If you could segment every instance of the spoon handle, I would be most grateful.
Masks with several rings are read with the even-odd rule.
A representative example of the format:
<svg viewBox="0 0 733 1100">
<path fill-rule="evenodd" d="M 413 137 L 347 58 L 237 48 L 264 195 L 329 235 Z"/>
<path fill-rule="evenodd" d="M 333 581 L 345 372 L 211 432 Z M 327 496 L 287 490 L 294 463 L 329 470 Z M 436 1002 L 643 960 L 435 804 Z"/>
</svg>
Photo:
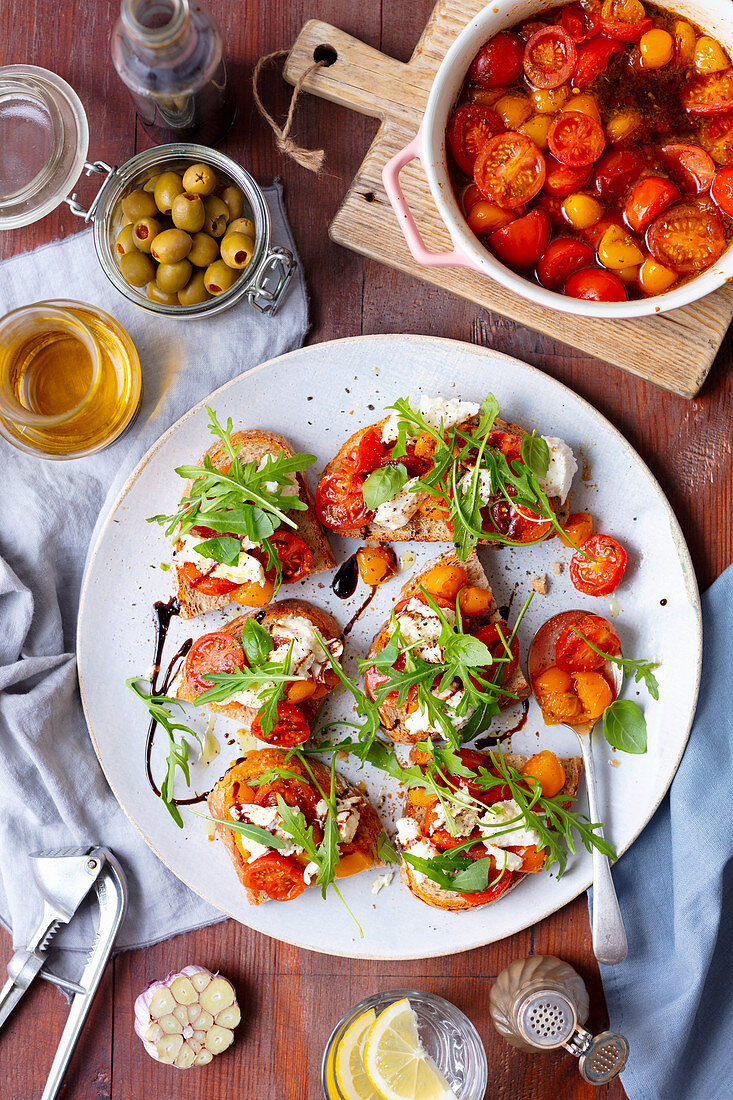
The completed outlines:
<svg viewBox="0 0 733 1100">
<path fill-rule="evenodd" d="M 609 965 L 617 964 L 625 958 L 627 953 L 627 939 L 612 878 L 609 859 L 594 847 L 592 851 L 593 869 L 593 903 L 592 934 L 594 953 L 599 962 Z M 585 769 L 590 818 L 593 823 L 601 820 L 598 803 L 594 763 L 590 733 L 578 735 Z M 603 828 L 597 831 L 603 837 Z"/>
</svg>

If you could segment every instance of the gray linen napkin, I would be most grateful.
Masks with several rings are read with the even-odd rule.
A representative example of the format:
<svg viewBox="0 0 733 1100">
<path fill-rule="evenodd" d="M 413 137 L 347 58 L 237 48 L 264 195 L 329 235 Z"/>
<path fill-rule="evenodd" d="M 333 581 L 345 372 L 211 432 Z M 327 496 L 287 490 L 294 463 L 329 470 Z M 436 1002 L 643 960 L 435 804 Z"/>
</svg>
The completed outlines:
<svg viewBox="0 0 733 1100">
<path fill-rule="evenodd" d="M 15 946 L 25 945 L 40 915 L 40 902 L 30 875 L 28 854 L 36 850 L 102 843 L 110 847 L 123 862 L 131 894 L 128 913 L 117 942 L 118 949 L 148 944 L 222 918 L 220 914 L 173 876 L 149 849 L 108 789 L 88 736 L 78 693 L 74 649 L 80 587 L 89 543 L 98 517 L 146 449 L 185 411 L 225 381 L 270 358 L 301 346 L 308 326 L 306 290 L 300 268 L 277 315 L 269 319 L 243 303 L 212 319 L 176 321 L 146 312 L 127 302 L 107 281 L 96 260 L 90 232 L 85 232 L 0 264 L 0 314 L 40 299 L 67 298 L 89 302 L 111 313 L 127 329 L 140 354 L 143 376 L 143 399 L 138 418 L 125 436 L 101 453 L 77 460 L 52 462 L 21 454 L 0 438 L 0 921 L 12 931 Z M 273 241 L 295 250 L 283 210 L 280 186 L 264 189 L 273 219 Z M 86 914 L 58 936 L 55 943 L 76 952 L 91 943 L 91 915 Z M 61 974 L 75 970 L 65 951 L 53 963 Z M 114 604 L 110 605 L 110 629 L 114 629 Z"/>
</svg>

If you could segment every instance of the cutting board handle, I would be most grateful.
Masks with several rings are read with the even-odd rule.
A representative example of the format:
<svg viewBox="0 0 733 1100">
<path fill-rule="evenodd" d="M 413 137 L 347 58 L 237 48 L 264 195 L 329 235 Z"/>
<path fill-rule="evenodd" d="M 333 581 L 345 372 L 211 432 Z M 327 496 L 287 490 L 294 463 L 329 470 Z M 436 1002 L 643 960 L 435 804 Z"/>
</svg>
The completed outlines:
<svg viewBox="0 0 733 1100">
<path fill-rule="evenodd" d="M 432 75 L 423 80 L 421 73 L 416 74 L 413 66 L 401 63 L 327 23 L 311 19 L 306 23 L 293 46 L 284 66 L 285 80 L 294 85 L 316 60 L 332 60 L 328 66 L 320 68 L 308 76 L 303 85 L 305 91 L 366 115 L 383 119 L 396 118 L 417 128 L 427 99 Z"/>
</svg>

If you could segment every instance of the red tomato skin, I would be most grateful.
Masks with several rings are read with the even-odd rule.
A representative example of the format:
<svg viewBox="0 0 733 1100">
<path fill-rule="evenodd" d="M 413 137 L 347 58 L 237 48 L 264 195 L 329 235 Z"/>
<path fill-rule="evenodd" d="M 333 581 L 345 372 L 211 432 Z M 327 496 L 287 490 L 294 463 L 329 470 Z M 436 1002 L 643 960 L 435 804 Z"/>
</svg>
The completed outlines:
<svg viewBox="0 0 733 1100">
<path fill-rule="evenodd" d="M 492 623 L 484 626 L 476 632 L 475 637 L 489 648 L 493 657 L 507 657 L 506 649 L 499 635 L 497 624 Z M 503 664 L 500 683 L 505 683 L 509 681 L 519 665 L 519 641 L 516 635 L 510 646 L 512 659 Z M 502 632 L 507 643 L 511 632 L 508 627 L 503 627 Z"/>
<path fill-rule="evenodd" d="M 530 139 L 524 135 L 509 131 L 491 139 L 479 153 L 474 166 L 474 179 L 479 190 L 486 199 L 502 207 L 511 209 L 526 203 L 540 191 L 545 180 L 545 162 L 541 152 Z M 525 178 L 519 182 L 516 189 L 511 188 L 511 177 L 508 184 L 495 170 L 497 166 L 501 167 L 504 162 L 510 163 L 519 152 L 524 156 L 524 163 L 518 173 L 525 172 Z"/>
<path fill-rule="evenodd" d="M 581 189 L 586 185 L 592 176 L 593 170 L 592 166 L 574 168 L 562 163 L 551 153 L 545 153 L 545 172 L 544 191 L 550 196 L 560 200 Z"/>
<path fill-rule="evenodd" d="M 646 246 L 658 262 L 683 274 L 692 274 L 706 269 L 719 259 L 726 247 L 725 230 L 721 219 L 712 205 L 706 210 L 692 203 L 682 203 L 669 208 L 651 222 L 646 231 Z M 677 244 L 675 235 L 681 232 L 683 241 L 693 239 L 686 249 L 681 249 Z"/>
<path fill-rule="evenodd" d="M 609 37 L 623 43 L 631 43 L 638 42 L 645 33 L 652 28 L 653 22 L 651 18 L 646 17 L 634 23 L 627 23 L 622 21 L 605 18 L 601 15 L 600 24 L 602 32 Z"/>
<path fill-rule="evenodd" d="M 261 732 L 260 713 L 255 717 L 251 729 L 253 735 L 266 743 L 277 747 L 288 748 L 296 747 L 304 743 L 308 740 L 311 731 L 302 709 L 295 704 L 280 701 L 277 705 L 277 719 L 267 737 Z"/>
<path fill-rule="evenodd" d="M 680 191 L 672 181 L 664 177 L 649 176 L 637 182 L 631 192 L 624 208 L 624 216 L 631 229 L 637 233 L 642 232 L 648 224 L 668 207 L 680 199 Z"/>
<path fill-rule="evenodd" d="M 709 191 L 715 175 L 715 165 L 710 155 L 700 147 L 692 144 L 668 143 L 662 147 L 660 155 L 661 162 L 678 182 L 683 192 L 689 195 L 703 194 Z"/>
<path fill-rule="evenodd" d="M 682 92 L 681 100 L 683 106 L 689 113 L 704 116 L 721 114 L 733 111 L 733 67 L 720 72 L 696 75 L 690 78 Z"/>
<path fill-rule="evenodd" d="M 469 80 L 487 88 L 505 87 L 511 84 L 518 78 L 522 70 L 523 47 L 521 42 L 515 34 L 504 30 L 498 34 L 480 50 L 472 62 L 469 72 Z"/>
<path fill-rule="evenodd" d="M 572 274 L 566 282 L 564 293 L 573 298 L 603 302 L 620 302 L 626 300 L 626 290 L 620 279 L 610 271 L 601 268 L 587 267 Z"/>
<path fill-rule="evenodd" d="M 573 623 L 568 624 L 557 639 L 555 651 L 555 664 L 565 672 L 590 671 L 602 668 L 606 663 L 606 658 L 597 653 L 580 638 L 575 628 L 598 648 L 611 657 L 620 654 L 620 640 L 615 630 L 607 620 L 602 617 L 587 613 L 582 615 Z"/>
<path fill-rule="evenodd" d="M 238 641 L 231 634 L 221 631 L 203 635 L 195 641 L 186 656 L 184 667 L 184 676 L 191 689 L 198 695 L 214 687 L 214 683 L 205 675 L 231 673 L 244 670 L 245 664 L 244 652 Z"/>
<path fill-rule="evenodd" d="M 716 204 L 728 217 L 733 218 L 733 167 L 726 167 L 718 171 L 713 182 L 710 193 L 713 200 Z"/>
<path fill-rule="evenodd" d="M 212 576 L 205 576 L 193 562 L 184 562 L 181 567 L 183 575 L 188 584 L 204 595 L 224 595 L 232 592 L 235 588 L 239 587 L 236 582 Z"/>
<path fill-rule="evenodd" d="M 380 429 L 374 425 L 365 430 L 361 437 L 348 453 L 346 461 L 353 470 L 358 473 L 366 473 L 371 472 L 379 466 L 382 459 L 384 448 Z"/>
<path fill-rule="evenodd" d="M 272 901 L 292 901 L 305 891 L 303 869 L 292 857 L 282 856 L 276 852 L 268 852 L 246 866 L 244 870 L 244 886 L 256 892 L 264 892 Z"/>
<path fill-rule="evenodd" d="M 641 155 L 633 150 L 620 149 L 608 152 L 601 158 L 596 167 L 595 178 L 595 189 L 601 199 L 605 201 L 611 201 L 622 204 L 627 191 L 638 179 L 645 167 L 645 162 Z"/>
<path fill-rule="evenodd" d="M 556 291 L 561 290 L 570 275 L 584 267 L 591 265 L 595 255 L 594 249 L 588 244 L 572 238 L 557 238 L 549 244 L 539 261 L 537 267 L 537 276 L 541 284 L 548 289 Z"/>
<path fill-rule="evenodd" d="M 313 556 L 310 548 L 305 541 L 293 532 L 280 529 L 269 538 L 281 563 L 283 572 L 282 577 L 284 583 L 288 584 L 293 583 L 309 575 L 313 568 Z"/>
<path fill-rule="evenodd" d="M 619 41 L 601 35 L 579 45 L 577 49 L 577 59 L 572 80 L 573 87 L 581 90 L 587 87 L 599 76 L 604 72 L 610 60 L 613 55 L 623 53 L 624 47 Z"/>
<path fill-rule="evenodd" d="M 563 28 L 555 25 L 541 28 L 527 41 L 523 56 L 523 66 L 528 80 L 536 87 L 545 89 L 558 87 L 569 79 L 574 69 L 577 55 L 574 41 Z M 562 56 L 562 63 L 553 68 L 543 68 L 540 59 L 542 53 L 553 47 Z"/>
<path fill-rule="evenodd" d="M 337 531 L 346 531 L 353 530 L 372 520 L 374 511 L 369 510 L 363 500 L 362 489 L 364 478 L 346 466 L 337 468 L 321 478 L 316 488 L 316 511 L 319 519 L 328 528 Z"/>
<path fill-rule="evenodd" d="M 486 904 L 494 901 L 501 897 L 503 893 L 507 891 L 515 880 L 515 872 L 504 871 L 499 879 L 494 885 L 489 885 L 486 891 L 471 893 L 463 893 L 459 895 L 467 901 L 477 905 Z"/>
<path fill-rule="evenodd" d="M 503 132 L 505 128 L 499 115 L 492 109 L 479 104 L 463 104 L 452 115 L 447 128 L 447 136 L 450 149 L 454 159 L 460 170 L 469 177 L 473 175 L 473 167 L 481 145 L 484 141 L 497 134 Z"/>
<path fill-rule="evenodd" d="M 562 12 L 561 21 L 563 28 L 577 45 L 582 42 L 601 33 L 600 21 L 597 15 L 592 12 L 584 10 L 579 4 L 572 4 L 563 8 Z"/>
<path fill-rule="evenodd" d="M 565 111 L 556 116 L 548 130 L 548 142 L 550 150 L 557 160 L 571 168 L 586 168 L 597 160 L 602 153 L 605 145 L 605 138 L 602 128 L 596 120 L 581 112 Z"/>
<path fill-rule="evenodd" d="M 599 560 L 598 562 L 590 562 L 578 552 L 573 555 L 570 565 L 570 575 L 572 583 L 577 590 L 590 596 L 602 596 L 610 594 L 617 588 L 625 572 L 627 563 L 627 554 L 619 542 L 610 536 L 598 533 L 593 535 L 583 543 L 581 549 Z"/>
<path fill-rule="evenodd" d="M 547 214 L 540 210 L 533 210 L 528 214 L 514 221 L 509 225 L 492 233 L 488 239 L 491 249 L 502 262 L 511 267 L 526 268 L 535 265 L 547 246 L 551 234 L 550 220 Z"/>
<path fill-rule="evenodd" d="M 621 228 L 625 228 L 622 217 L 616 213 L 605 214 L 597 223 L 581 231 L 583 238 L 597 251 L 601 240 L 606 231 L 611 225 L 615 225 Z"/>
<path fill-rule="evenodd" d="M 733 165 L 733 114 L 725 114 L 703 120 L 698 130 L 698 137 L 702 146 L 711 156 L 718 165 L 726 166 Z"/>
</svg>

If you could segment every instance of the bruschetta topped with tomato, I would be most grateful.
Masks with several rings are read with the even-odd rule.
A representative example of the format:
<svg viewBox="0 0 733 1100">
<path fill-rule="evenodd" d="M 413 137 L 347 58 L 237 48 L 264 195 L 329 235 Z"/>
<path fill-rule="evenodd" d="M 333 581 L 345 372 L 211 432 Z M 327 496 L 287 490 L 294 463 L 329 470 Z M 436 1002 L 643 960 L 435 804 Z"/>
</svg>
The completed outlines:
<svg viewBox="0 0 733 1100">
<path fill-rule="evenodd" d="M 235 602 L 252 607 L 266 607 L 282 584 L 290 584 L 317 572 L 333 568 L 335 563 L 327 538 L 316 515 L 313 497 L 304 473 L 315 457 L 294 452 L 284 437 L 258 430 L 234 431 L 231 420 L 223 428 L 210 408 L 210 430 L 218 438 L 196 465 L 179 467 L 176 473 L 189 480 L 176 513 L 153 517 L 174 540 L 172 562 L 181 614 L 185 619 Z"/>
<path fill-rule="evenodd" d="M 475 550 L 461 563 L 454 552 L 448 553 L 414 576 L 403 586 L 390 619 L 381 626 L 362 665 L 366 694 L 378 703 L 381 723 L 394 741 L 413 742 L 442 737 L 455 744 L 472 739 L 488 727 L 500 710 L 530 695 L 530 687 L 519 667 L 519 642 L 502 618 Z"/>
<path fill-rule="evenodd" d="M 170 697 L 196 704 L 237 719 L 244 728 L 266 743 L 283 748 L 290 748 L 304 743 L 310 735 L 312 723 L 324 699 L 339 680 L 328 659 L 338 662 L 343 652 L 338 624 L 328 612 L 299 600 L 283 600 L 275 603 L 265 610 L 236 618 L 220 630 L 202 635 L 194 641 L 170 689 Z"/>
<path fill-rule="evenodd" d="M 411 785 L 401 816 L 396 823 L 397 838 L 403 851 L 401 878 L 412 894 L 428 905 L 449 911 L 463 911 L 492 903 L 519 884 L 526 874 L 539 872 L 555 861 L 563 871 L 568 852 L 561 842 L 561 833 L 577 828 L 585 845 L 599 843 L 592 826 L 579 815 L 567 812 L 576 793 L 582 772 L 581 757 L 561 758 L 546 750 L 532 757 L 497 751 L 490 754 L 462 748 L 445 759 L 448 766 L 428 770 L 429 756 L 413 749 L 410 754 L 413 762 L 427 766 L 425 786 Z"/>
<path fill-rule="evenodd" d="M 290 901 L 301 895 L 308 886 L 320 886 L 324 896 L 330 883 L 382 864 L 381 849 L 394 855 L 375 809 L 363 795 L 334 770 L 296 753 L 285 756 L 274 748 L 250 751 L 217 782 L 208 798 L 208 808 L 249 901 L 253 906 L 269 900 Z"/>
<path fill-rule="evenodd" d="M 531 435 L 525 429 L 500 419 L 497 400 L 490 393 L 482 404 L 439 397 L 397 400 L 383 419 L 352 434 L 324 470 L 316 492 L 317 513 L 324 526 L 342 535 L 386 541 L 454 542 L 462 559 L 478 544 L 517 545 L 542 541 L 552 532 L 560 533 L 567 511 L 567 500 L 577 463 L 570 447 L 560 438 Z"/>
</svg>

